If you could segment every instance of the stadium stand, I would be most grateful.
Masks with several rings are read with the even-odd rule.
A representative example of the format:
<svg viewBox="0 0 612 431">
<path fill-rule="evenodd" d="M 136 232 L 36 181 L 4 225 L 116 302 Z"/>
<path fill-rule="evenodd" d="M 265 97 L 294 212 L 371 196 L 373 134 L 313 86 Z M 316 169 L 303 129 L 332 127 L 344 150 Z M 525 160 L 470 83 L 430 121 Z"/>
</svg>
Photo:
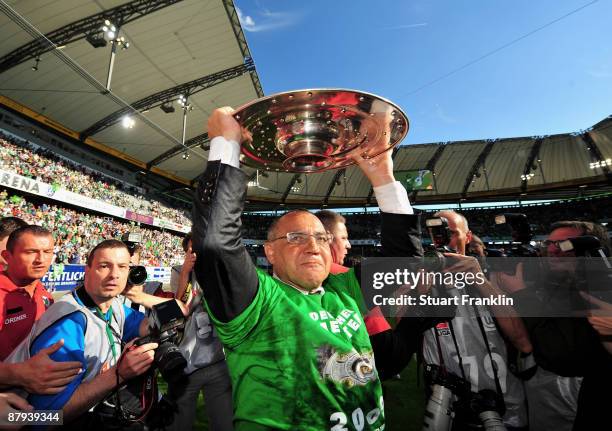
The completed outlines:
<svg viewBox="0 0 612 431">
<path fill-rule="evenodd" d="M 482 237 L 485 241 L 504 240 L 510 240 L 509 232 L 505 229 L 495 226 L 494 217 L 499 214 L 508 213 L 524 213 L 528 218 L 534 237 L 545 235 L 553 222 L 560 220 L 575 220 L 596 221 L 605 225 L 612 220 L 612 201 L 609 195 L 603 195 L 598 197 L 580 199 L 562 200 L 556 202 L 536 203 L 524 205 L 466 208 L 457 210 L 464 214 L 468 220 L 472 231 Z M 351 240 L 375 240 L 379 238 L 379 214 L 375 212 L 366 213 L 344 213 Z M 243 226 L 245 238 L 256 240 L 264 240 L 266 229 L 277 214 L 244 214 L 243 219 Z M 429 216 L 433 215 L 434 211 L 415 210 L 421 213 L 422 230 L 425 230 L 424 220 Z"/>
<path fill-rule="evenodd" d="M 97 244 L 103 240 L 113 238 L 120 239 L 123 234 L 135 230 L 141 233 L 143 250 L 141 256 L 141 263 L 148 266 L 170 266 L 181 263 L 178 257 L 182 255 L 181 243 L 182 238 L 169 232 L 143 227 L 138 227 L 133 223 L 124 223 L 110 217 L 86 213 L 63 207 L 46 203 L 36 204 L 21 195 L 13 194 L 9 195 L 7 190 L 0 189 L 0 217 L 14 216 L 21 218 L 31 224 L 41 225 L 53 232 L 55 239 L 55 245 L 56 263 L 71 264 L 85 264 L 87 253 Z"/>
<path fill-rule="evenodd" d="M 155 200 L 148 199 L 139 193 L 136 187 L 122 184 L 100 173 L 76 164 L 68 160 L 57 156 L 49 150 L 38 147 L 25 140 L 21 140 L 0 132 L 0 169 L 14 172 L 22 176 L 35 179 L 51 184 L 55 187 L 62 187 L 70 191 L 149 215 L 155 217 L 162 217 L 181 224 L 190 224 L 190 220 L 179 210 L 168 207 Z"/>
</svg>

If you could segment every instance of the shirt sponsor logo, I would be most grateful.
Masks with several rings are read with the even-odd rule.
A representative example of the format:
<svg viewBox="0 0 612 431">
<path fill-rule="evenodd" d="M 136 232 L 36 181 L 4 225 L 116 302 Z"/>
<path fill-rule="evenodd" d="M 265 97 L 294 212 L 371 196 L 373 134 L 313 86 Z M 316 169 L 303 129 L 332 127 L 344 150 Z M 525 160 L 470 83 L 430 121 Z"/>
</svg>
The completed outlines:
<svg viewBox="0 0 612 431">
<path fill-rule="evenodd" d="M 441 322 L 436 325 L 436 332 L 437 330 L 439 336 L 448 336 L 450 335 L 450 331 L 449 326 L 447 322 Z"/>
<path fill-rule="evenodd" d="M 13 317 L 5 319 L 5 325 L 11 324 L 23 320 L 27 318 L 27 313 L 25 313 L 18 316 Z"/>
</svg>

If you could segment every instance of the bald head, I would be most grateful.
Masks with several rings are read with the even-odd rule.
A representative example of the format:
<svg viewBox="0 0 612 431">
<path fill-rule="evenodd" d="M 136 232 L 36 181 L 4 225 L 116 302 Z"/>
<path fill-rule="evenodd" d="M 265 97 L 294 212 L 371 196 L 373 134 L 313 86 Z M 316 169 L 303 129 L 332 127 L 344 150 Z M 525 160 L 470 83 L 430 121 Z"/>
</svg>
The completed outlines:
<svg viewBox="0 0 612 431">
<path fill-rule="evenodd" d="M 309 215 L 316 218 L 313 214 L 306 210 L 302 209 L 296 209 L 298 210 L 293 210 L 286 213 L 282 216 L 273 221 L 273 222 L 268 229 L 267 236 L 267 240 L 269 241 L 279 236 L 279 232 L 286 227 L 287 224 L 291 224 L 294 219 L 299 218 L 300 213 L 307 217 Z M 286 230 L 282 232 L 285 233 L 291 230 Z"/>
<path fill-rule="evenodd" d="M 469 228 L 467 219 L 462 215 L 452 210 L 443 210 L 434 214 L 435 217 L 443 217 L 447 219 L 450 232 L 451 230 L 451 239 L 448 245 L 460 254 L 465 255 L 466 251 L 466 245 L 472 240 L 472 234 Z"/>
<path fill-rule="evenodd" d="M 467 233 L 469 230 L 468 222 L 466 218 L 462 215 L 453 210 L 442 210 L 434 214 L 435 217 L 443 217 L 447 219 L 449 223 L 453 222 L 457 228 L 462 230 Z"/>
</svg>

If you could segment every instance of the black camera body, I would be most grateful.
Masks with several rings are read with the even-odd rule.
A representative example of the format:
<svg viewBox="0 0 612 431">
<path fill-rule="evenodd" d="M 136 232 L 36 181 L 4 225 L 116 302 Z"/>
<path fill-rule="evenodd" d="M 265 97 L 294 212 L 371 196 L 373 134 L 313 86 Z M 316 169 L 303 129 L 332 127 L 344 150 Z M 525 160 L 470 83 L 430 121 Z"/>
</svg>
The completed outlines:
<svg viewBox="0 0 612 431">
<path fill-rule="evenodd" d="M 427 272 L 440 272 L 447 267 L 447 260 L 443 253 L 456 253 L 456 251 L 448 246 L 450 242 L 451 233 L 448 224 L 448 220 L 444 217 L 434 217 L 426 220 L 426 226 L 429 232 L 433 244 L 424 247 L 424 266 Z"/>
<path fill-rule="evenodd" d="M 128 277 L 128 285 L 140 285 L 145 283 L 148 277 L 147 271 L 145 266 L 137 265 L 132 265 L 129 272 Z M 140 233 L 134 232 L 126 232 L 122 237 L 121 241 L 126 245 L 131 256 L 133 256 L 141 242 L 141 237 Z"/>
<path fill-rule="evenodd" d="M 137 340 L 134 345 L 138 346 L 153 342 L 159 344 L 155 352 L 154 362 L 167 382 L 172 382 L 178 380 L 185 375 L 183 371 L 187 364 L 185 359 L 176 345 L 179 341 L 182 329 L 184 329 L 185 321 L 182 311 L 174 299 L 156 305 L 152 308 L 149 317 L 149 324 L 150 334 Z"/>
<path fill-rule="evenodd" d="M 525 280 L 531 282 L 536 282 L 542 274 L 543 263 L 540 258 L 541 254 L 539 250 L 530 243 L 533 237 L 531 228 L 526 215 L 521 213 L 506 213 L 495 216 L 495 223 L 497 226 L 506 225 L 510 228 L 512 240 L 511 246 L 502 253 L 488 250 L 488 257 L 499 257 L 496 259 L 488 259 L 487 263 L 491 272 L 501 272 L 512 275 L 516 274 L 516 266 L 519 261 L 523 262 Z M 512 258 L 533 258 L 524 261 Z"/>
<path fill-rule="evenodd" d="M 495 221 L 496 225 L 501 225 L 506 224 L 510 227 L 512 239 L 512 243 L 510 249 L 505 252 L 508 257 L 538 257 L 539 255 L 537 248 L 533 247 L 530 243 L 533 237 L 532 231 L 526 215 L 521 213 L 506 213 L 495 216 Z"/>
</svg>

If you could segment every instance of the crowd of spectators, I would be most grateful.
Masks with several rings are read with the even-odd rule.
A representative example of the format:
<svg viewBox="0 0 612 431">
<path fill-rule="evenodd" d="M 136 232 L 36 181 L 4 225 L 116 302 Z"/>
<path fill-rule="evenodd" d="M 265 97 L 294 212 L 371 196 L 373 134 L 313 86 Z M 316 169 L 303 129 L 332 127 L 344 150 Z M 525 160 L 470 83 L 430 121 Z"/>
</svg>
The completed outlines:
<svg viewBox="0 0 612 431">
<path fill-rule="evenodd" d="M 22 176 L 34 179 L 83 195 L 146 215 L 162 218 L 181 224 L 189 225 L 190 221 L 181 210 L 168 207 L 156 200 L 147 198 L 141 194 L 136 187 L 126 185 L 114 179 L 58 156 L 51 151 L 34 145 L 26 141 L 14 138 L 0 132 L 0 169 L 14 172 Z"/>
<path fill-rule="evenodd" d="M 182 250 L 181 246 L 182 238 L 167 231 L 162 231 L 137 226 L 133 223 L 124 223 L 110 217 L 84 213 L 63 207 L 45 203 L 36 204 L 19 195 L 11 195 L 5 190 L 0 190 L 0 217 L 16 216 L 31 224 L 41 225 L 53 233 L 55 240 L 55 247 L 56 263 L 71 264 L 84 264 L 88 253 L 95 245 L 105 239 L 121 239 L 123 234 L 131 231 L 140 232 L 142 236 L 142 245 L 141 264 L 148 266 L 161 266 L 168 267 L 181 263 Z"/>
<path fill-rule="evenodd" d="M 506 240 L 510 238 L 510 232 L 507 226 L 495 226 L 495 216 L 504 213 L 522 213 L 526 215 L 530 224 L 534 236 L 546 235 L 552 223 L 559 220 L 593 220 L 605 224 L 612 221 L 612 199 L 608 196 L 603 197 L 539 204 L 525 205 L 518 207 L 468 208 L 459 210 L 468 220 L 470 228 L 474 233 L 488 240 Z M 346 224 L 351 239 L 378 239 L 380 235 L 380 215 L 376 213 L 353 213 L 344 215 L 346 219 Z M 243 237 L 251 239 L 265 239 L 267 228 L 277 215 L 273 214 L 245 214 L 242 219 L 243 223 Z M 421 214 L 422 231 L 425 232 L 425 220 L 433 215 L 435 211 L 421 211 L 414 209 Z"/>
</svg>

